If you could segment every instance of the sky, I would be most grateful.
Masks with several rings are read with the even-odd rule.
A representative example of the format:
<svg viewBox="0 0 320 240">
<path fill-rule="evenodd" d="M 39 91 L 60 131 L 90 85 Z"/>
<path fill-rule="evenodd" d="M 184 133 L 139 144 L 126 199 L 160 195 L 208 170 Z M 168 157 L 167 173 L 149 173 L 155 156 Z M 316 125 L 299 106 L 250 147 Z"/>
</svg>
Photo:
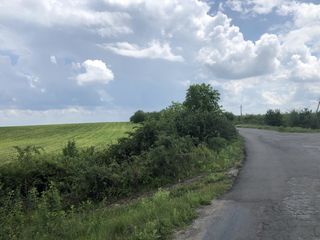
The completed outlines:
<svg viewBox="0 0 320 240">
<path fill-rule="evenodd" d="M 286 111 L 307 107 L 315 110 L 320 96 L 320 1 L 268 0 L 160 0 L 0 0 L 0 126 L 82 122 L 125 121 L 138 109 L 146 111 L 158 111 L 170 105 L 172 101 L 182 102 L 189 84 L 204 83 L 210 84 L 221 93 L 221 103 L 224 109 L 239 114 L 239 107 L 242 103 L 244 113 L 263 113 L 268 109 L 280 109 Z"/>
</svg>

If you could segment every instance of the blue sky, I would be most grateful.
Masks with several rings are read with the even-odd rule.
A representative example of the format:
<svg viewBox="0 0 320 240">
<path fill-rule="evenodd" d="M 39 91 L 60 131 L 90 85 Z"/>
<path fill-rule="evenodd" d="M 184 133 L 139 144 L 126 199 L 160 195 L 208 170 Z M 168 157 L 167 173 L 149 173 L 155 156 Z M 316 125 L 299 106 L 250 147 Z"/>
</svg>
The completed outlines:
<svg viewBox="0 0 320 240">
<path fill-rule="evenodd" d="M 152 0 L 12 0 L 0 1 L 0 126 L 76 122 L 117 121 L 126 121 L 132 113 L 138 109 L 149 111 L 159 110 L 167 106 L 173 101 L 183 101 L 185 91 L 190 84 L 204 82 L 210 84 L 221 92 L 222 104 L 227 111 L 239 113 L 239 104 L 243 105 L 245 113 L 262 113 L 271 108 L 278 108 L 284 111 L 304 107 L 315 108 L 320 95 L 319 71 L 320 67 L 320 4 L 316 1 L 262 0 L 233 0 L 219 1 L 173 0 L 156 1 Z"/>
</svg>

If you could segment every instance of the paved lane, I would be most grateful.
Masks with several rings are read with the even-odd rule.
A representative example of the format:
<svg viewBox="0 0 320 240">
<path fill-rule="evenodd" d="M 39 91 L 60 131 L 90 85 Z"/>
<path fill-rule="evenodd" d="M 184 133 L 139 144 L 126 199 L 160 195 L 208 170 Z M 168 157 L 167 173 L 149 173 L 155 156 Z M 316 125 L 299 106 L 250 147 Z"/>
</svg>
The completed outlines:
<svg viewBox="0 0 320 240">
<path fill-rule="evenodd" d="M 282 133 L 270 131 L 251 129 L 240 129 L 240 133 L 246 138 L 247 158 L 238 180 L 233 189 L 221 199 L 213 202 L 212 206 L 205 208 L 201 216 L 185 235 L 178 238 L 184 239 L 227 240 L 252 240 L 263 239 L 285 240 L 289 239 L 296 240 L 313 240 L 320 239 L 320 134 Z"/>
</svg>

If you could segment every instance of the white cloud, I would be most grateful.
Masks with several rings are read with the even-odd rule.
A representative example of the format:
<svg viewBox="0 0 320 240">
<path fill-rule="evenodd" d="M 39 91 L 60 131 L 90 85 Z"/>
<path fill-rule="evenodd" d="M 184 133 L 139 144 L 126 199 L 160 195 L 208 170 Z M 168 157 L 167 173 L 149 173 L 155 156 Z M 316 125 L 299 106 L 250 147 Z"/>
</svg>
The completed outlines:
<svg viewBox="0 0 320 240">
<path fill-rule="evenodd" d="M 221 86 L 224 90 L 230 93 L 234 96 L 241 96 L 244 90 L 251 89 L 253 89 L 259 83 L 258 79 L 252 78 L 248 78 L 246 79 L 236 80 L 232 80 L 226 83 L 223 83 Z M 216 82 L 216 84 L 219 84 L 219 82 Z"/>
<path fill-rule="evenodd" d="M 258 80 L 253 88 L 247 92 L 248 85 L 244 84 L 245 80 L 240 78 L 237 86 L 230 86 L 230 89 L 225 89 L 225 91 L 233 93 L 239 84 L 245 86 L 237 95 L 245 94 L 255 98 L 257 101 L 266 102 L 269 106 L 283 107 L 287 110 L 299 106 L 312 107 L 311 102 L 318 98 L 320 83 L 320 74 L 318 70 L 320 67 L 320 4 L 308 3 L 300 1 L 277 0 L 267 1 L 246 0 L 242 1 L 234 0 L 229 0 L 227 3 L 233 10 L 245 15 L 251 15 L 251 17 L 256 17 L 260 14 L 267 14 L 273 11 L 278 14 L 287 17 L 285 27 L 281 24 L 277 36 L 279 44 L 278 53 L 276 59 L 278 67 L 273 71 L 269 71 L 266 76 L 257 75 Z M 255 107 L 263 104 L 257 103 Z M 265 64 L 260 65 L 265 67 Z"/>
<path fill-rule="evenodd" d="M 278 67 L 280 65 L 278 57 L 280 53 L 280 43 L 276 35 L 264 34 L 259 40 L 254 43 L 251 41 L 245 41 L 242 34 L 237 27 L 229 26 L 223 29 L 219 26 L 213 28 L 212 36 L 210 46 L 202 48 L 199 52 L 198 60 L 211 68 L 213 74 L 220 78 L 234 79 L 245 78 L 260 75 L 269 74 L 275 71 Z"/>
<path fill-rule="evenodd" d="M 278 13 L 284 15 L 291 15 L 293 16 L 294 24 L 298 27 L 302 27 L 311 26 L 315 25 L 320 22 L 320 14 L 319 16 L 320 8 L 320 4 L 306 3 L 294 1 L 287 1 L 283 4 L 279 5 L 278 9 Z"/>
<path fill-rule="evenodd" d="M 86 30 L 93 30 L 104 36 L 111 36 L 126 33 L 124 34 L 131 33 L 131 29 L 126 25 L 130 19 L 130 16 L 124 12 L 108 11 L 101 11 L 90 8 L 90 1 L 85 0 L 83 1 L 65 0 L 61 1 L 51 0 L 47 1 L 29 0 L 11 0 L 9 1 L 0 1 L 0 19 L 8 19 L 24 21 L 26 23 L 36 24 L 47 27 L 59 26 L 61 27 L 66 26 L 83 27 L 88 29 Z"/>
<path fill-rule="evenodd" d="M 291 28 L 288 32 L 284 33 L 280 36 L 282 43 L 282 60 L 283 64 L 289 73 L 287 78 L 297 82 L 316 82 L 320 80 L 320 74 L 318 70 L 320 67 L 320 61 L 319 57 L 320 51 L 319 47 L 320 43 L 320 5 L 309 3 L 304 3 L 293 1 L 289 1 L 279 7 L 278 13 L 284 15 L 289 15 L 293 17 L 293 23 Z"/>
<path fill-rule="evenodd" d="M 186 88 L 190 86 L 192 83 L 190 80 L 184 80 L 179 82 L 182 86 Z"/>
<path fill-rule="evenodd" d="M 54 64 L 57 64 L 57 61 L 55 56 L 50 56 L 50 62 Z"/>
<path fill-rule="evenodd" d="M 244 12 L 244 10 L 243 1 L 239 0 L 227 0 L 226 5 L 234 11 L 240 12 Z"/>
<path fill-rule="evenodd" d="M 183 62 L 184 60 L 183 56 L 175 55 L 173 54 L 170 45 L 167 43 L 162 44 L 158 41 L 153 40 L 155 41 L 150 42 L 147 47 L 143 48 L 138 46 L 138 45 L 127 43 L 129 42 L 120 42 L 112 44 L 106 44 L 102 45 L 102 47 L 113 52 L 114 53 L 124 56 L 136 58 L 162 59 L 170 61 L 179 62 Z"/>
<path fill-rule="evenodd" d="M 249 14 L 247 13 L 254 14 L 267 14 L 271 12 L 277 7 L 281 5 L 285 0 L 227 0 L 226 5 L 229 7 L 234 11 L 240 12 L 243 14 Z"/>
<path fill-rule="evenodd" d="M 99 83 L 106 84 L 113 80 L 114 79 L 114 75 L 113 73 L 102 60 L 91 60 L 89 59 L 84 62 L 80 66 L 84 68 L 85 72 L 77 75 L 75 78 L 79 85 L 82 85 L 92 83 Z"/>
<path fill-rule="evenodd" d="M 296 92 L 296 89 L 292 88 L 294 89 L 286 89 L 288 90 L 284 92 L 277 90 L 272 90 L 262 91 L 262 96 L 264 100 L 266 100 L 269 105 L 272 105 L 272 107 L 277 106 L 282 106 L 288 103 L 293 97 Z"/>
<path fill-rule="evenodd" d="M 145 2 L 145 0 L 104 0 L 104 2 L 114 5 L 116 5 L 124 7 L 129 7 L 129 6 L 141 4 Z"/>
<path fill-rule="evenodd" d="M 304 58 L 300 55 L 293 55 L 289 64 L 292 70 L 291 72 L 291 76 L 293 80 L 300 81 L 305 81 L 318 82 L 320 79 L 320 75 L 319 71 L 320 67 L 320 61 L 314 56 L 309 55 Z"/>
<path fill-rule="evenodd" d="M 37 90 L 41 92 L 42 91 L 44 91 L 40 88 L 41 86 L 41 82 L 38 76 L 31 74 L 29 74 L 21 72 L 16 72 L 17 76 L 22 77 L 22 79 L 27 81 L 27 83 L 31 89 Z"/>
<path fill-rule="evenodd" d="M 0 108 L 14 107 L 38 109 L 54 109 L 77 105 L 84 106 L 118 105 L 122 107 L 141 107 L 159 108 L 173 99 L 179 101 L 183 98 L 183 92 L 189 83 L 206 81 L 213 83 L 222 93 L 224 105 L 238 108 L 239 100 L 243 101 L 245 108 L 251 111 L 262 111 L 270 104 L 279 107 L 289 104 L 302 104 L 310 101 L 319 94 L 320 40 L 319 4 L 310 4 L 285 0 L 230 0 L 220 8 L 226 10 L 213 15 L 207 1 L 189 0 L 166 0 L 162 1 L 146 0 L 50 0 L 46 1 L 32 0 L 0 1 L 0 56 L 0 80 L 5 89 L 0 89 Z M 281 14 L 288 24 L 279 31 L 273 30 L 254 41 L 242 33 L 240 28 L 234 25 L 235 21 L 227 16 L 229 7 L 246 15 L 248 27 L 252 27 L 248 18 L 260 17 L 267 20 L 266 24 L 272 23 L 277 24 L 278 19 L 268 19 L 275 14 Z M 139 93 L 123 94 L 123 87 L 139 89 Z M 106 84 L 114 79 L 114 73 L 119 80 L 105 90 L 101 84 Z M 16 76 L 19 71 L 38 78 Z M 112 70 L 102 61 L 93 59 L 107 59 L 108 64 L 112 64 Z M 290 86 L 294 86 L 296 90 L 295 94 L 289 95 Z M 78 85 L 71 81 L 65 81 L 71 77 Z M 161 59 L 166 61 L 152 61 L 152 59 Z M 46 94 L 40 93 L 41 89 L 45 89 Z M 132 59 L 123 58 L 115 55 L 125 56 Z"/>
</svg>

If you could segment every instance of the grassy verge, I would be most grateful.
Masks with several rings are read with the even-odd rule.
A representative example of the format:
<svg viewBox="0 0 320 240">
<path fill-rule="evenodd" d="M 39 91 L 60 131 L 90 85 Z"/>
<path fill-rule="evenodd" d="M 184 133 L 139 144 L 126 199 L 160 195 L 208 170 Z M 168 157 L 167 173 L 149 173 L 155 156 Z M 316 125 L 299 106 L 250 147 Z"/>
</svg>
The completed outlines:
<svg viewBox="0 0 320 240">
<path fill-rule="evenodd" d="M 235 127 L 242 128 L 253 128 L 257 129 L 270 130 L 282 132 L 300 133 L 319 133 L 320 131 L 320 129 L 315 129 L 296 127 L 286 127 L 280 126 L 280 127 L 264 125 L 245 124 L 239 124 Z"/>
<path fill-rule="evenodd" d="M 40 202 L 38 209 L 31 212 L 26 216 L 19 212 L 17 205 L 12 213 L 6 214 L 5 218 L 6 224 L 3 226 L 9 226 L 11 231 L 10 238 L 13 239 L 96 239 L 146 239 L 150 240 L 155 239 L 170 239 L 174 230 L 188 225 L 197 216 L 196 210 L 199 206 L 209 204 L 212 199 L 218 197 L 231 187 L 233 179 L 228 174 L 229 169 L 235 167 L 240 166 L 243 158 L 243 141 L 239 139 L 226 147 L 214 155 L 212 160 L 212 164 L 207 166 L 204 170 L 201 176 L 196 178 L 192 181 L 187 181 L 165 188 L 159 190 L 150 196 L 139 198 L 124 204 L 106 206 L 103 202 L 96 205 L 91 203 L 83 204 L 83 207 L 76 210 L 72 208 L 66 211 L 60 209 L 56 211 L 53 209 L 48 210 L 46 206 L 46 201 Z"/>
</svg>

